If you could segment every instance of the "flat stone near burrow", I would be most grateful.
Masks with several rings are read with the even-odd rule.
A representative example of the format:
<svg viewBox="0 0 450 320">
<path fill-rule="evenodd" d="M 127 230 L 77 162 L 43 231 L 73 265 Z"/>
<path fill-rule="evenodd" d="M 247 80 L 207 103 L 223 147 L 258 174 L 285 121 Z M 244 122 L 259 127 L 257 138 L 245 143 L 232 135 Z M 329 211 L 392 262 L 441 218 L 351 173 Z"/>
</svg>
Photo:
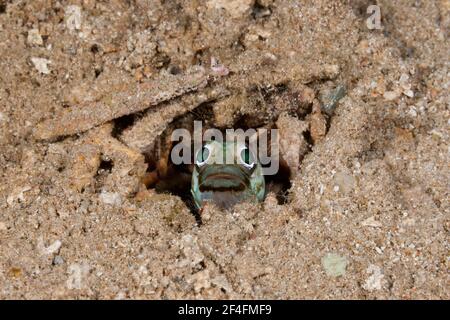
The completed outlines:
<svg viewBox="0 0 450 320">
<path fill-rule="evenodd" d="M 208 82 L 209 75 L 204 68 L 198 67 L 193 67 L 182 75 L 178 75 L 164 74 L 151 81 L 140 84 L 132 84 L 124 83 L 110 89 L 110 94 L 103 96 L 100 100 L 90 103 L 85 103 L 63 110 L 51 119 L 45 120 L 37 125 L 33 133 L 36 140 L 52 140 L 62 136 L 68 136 L 86 131 L 94 127 L 105 123 L 120 117 L 142 111 L 150 107 L 193 91 L 197 90 L 206 86 Z"/>
</svg>

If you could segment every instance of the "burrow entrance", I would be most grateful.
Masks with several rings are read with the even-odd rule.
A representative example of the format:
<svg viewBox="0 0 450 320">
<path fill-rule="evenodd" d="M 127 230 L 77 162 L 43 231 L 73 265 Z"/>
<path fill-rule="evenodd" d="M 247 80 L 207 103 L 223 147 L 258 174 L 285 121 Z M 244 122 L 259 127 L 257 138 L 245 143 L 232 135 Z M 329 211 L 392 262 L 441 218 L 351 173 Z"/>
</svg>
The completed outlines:
<svg viewBox="0 0 450 320">
<path fill-rule="evenodd" d="M 306 93 L 293 90 L 287 86 L 283 85 L 271 88 L 254 88 L 254 95 L 257 96 L 254 110 L 258 110 L 258 114 L 247 113 L 240 116 L 235 119 L 232 126 L 222 127 L 215 126 L 214 111 L 214 106 L 217 101 L 203 103 L 191 111 L 177 117 L 167 125 L 163 133 L 159 136 L 151 150 L 144 154 L 148 166 L 147 173 L 143 180 L 148 189 L 153 189 L 159 193 L 165 193 L 179 196 L 186 204 L 201 224 L 201 218 L 194 205 L 191 195 L 191 180 L 194 167 L 194 158 L 191 165 L 182 164 L 177 166 L 170 160 L 170 154 L 175 144 L 169 140 L 173 130 L 183 128 L 192 133 L 194 128 L 194 121 L 201 121 L 203 129 L 215 128 L 221 131 L 225 137 L 225 130 L 230 128 L 246 130 L 250 128 L 256 129 L 263 127 L 267 129 L 276 128 L 276 123 L 281 112 L 288 113 L 292 118 L 300 120 L 308 120 L 313 111 L 313 105 L 312 100 L 305 103 L 303 95 Z M 278 172 L 274 175 L 265 176 L 266 188 L 266 194 L 271 192 L 275 194 L 279 204 L 284 205 L 289 203 L 289 193 L 292 175 L 291 170 L 280 154 L 280 163 Z M 329 110 L 333 109 L 343 95 L 342 88 L 336 87 L 327 98 L 321 101 L 321 106 L 326 110 L 322 112 L 326 121 L 326 128 L 328 129 L 331 117 Z M 307 144 L 307 151 L 301 154 L 299 167 L 304 156 L 311 151 L 314 141 L 311 136 L 310 128 L 303 133 L 303 137 Z M 125 127 L 133 126 L 133 119 L 127 118 L 117 124 L 119 131 Z M 320 88 L 309 89 L 318 92 Z"/>
</svg>

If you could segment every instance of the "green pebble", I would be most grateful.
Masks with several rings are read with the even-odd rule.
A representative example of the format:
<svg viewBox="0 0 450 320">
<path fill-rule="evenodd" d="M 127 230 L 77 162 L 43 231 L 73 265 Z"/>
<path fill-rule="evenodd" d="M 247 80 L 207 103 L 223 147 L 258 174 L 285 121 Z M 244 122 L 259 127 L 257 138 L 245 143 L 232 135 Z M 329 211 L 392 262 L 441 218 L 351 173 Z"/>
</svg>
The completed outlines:
<svg viewBox="0 0 450 320">
<path fill-rule="evenodd" d="M 345 275 L 346 269 L 348 262 L 347 258 L 334 253 L 327 253 L 322 259 L 322 265 L 327 275 L 333 277 L 337 277 Z"/>
<path fill-rule="evenodd" d="M 331 92 L 321 97 L 321 108 L 326 114 L 331 115 L 333 114 L 335 109 L 336 109 L 338 103 L 346 94 L 346 90 L 345 86 L 341 85 L 339 85 Z"/>
</svg>

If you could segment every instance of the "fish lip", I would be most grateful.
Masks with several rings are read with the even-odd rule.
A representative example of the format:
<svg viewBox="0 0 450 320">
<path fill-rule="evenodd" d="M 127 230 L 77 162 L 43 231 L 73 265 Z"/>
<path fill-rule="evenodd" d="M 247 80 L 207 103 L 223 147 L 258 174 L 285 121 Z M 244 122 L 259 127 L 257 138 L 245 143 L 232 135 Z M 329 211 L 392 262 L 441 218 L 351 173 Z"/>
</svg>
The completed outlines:
<svg viewBox="0 0 450 320">
<path fill-rule="evenodd" d="M 205 167 L 199 175 L 199 189 L 201 192 L 208 191 L 245 191 L 250 185 L 249 177 L 245 173 L 242 169 L 236 166 L 224 165 L 211 165 L 206 168 Z M 226 185 L 221 187 L 221 184 Z"/>
</svg>

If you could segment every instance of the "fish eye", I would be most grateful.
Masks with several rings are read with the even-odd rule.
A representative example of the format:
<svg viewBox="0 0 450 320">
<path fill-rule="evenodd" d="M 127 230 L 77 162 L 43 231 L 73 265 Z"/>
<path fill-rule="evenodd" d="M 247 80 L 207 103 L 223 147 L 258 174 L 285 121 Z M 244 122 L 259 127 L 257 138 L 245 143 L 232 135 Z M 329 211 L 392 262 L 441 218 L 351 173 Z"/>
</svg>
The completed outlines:
<svg viewBox="0 0 450 320">
<path fill-rule="evenodd" d="M 244 166 L 249 169 L 252 169 L 255 165 L 255 161 L 252 152 L 247 147 L 243 147 L 241 150 L 240 155 L 241 161 Z"/>
<path fill-rule="evenodd" d="M 209 158 L 211 153 L 209 147 L 210 146 L 204 145 L 197 153 L 196 160 L 196 164 L 199 166 L 203 166 L 207 162 Z"/>
</svg>

